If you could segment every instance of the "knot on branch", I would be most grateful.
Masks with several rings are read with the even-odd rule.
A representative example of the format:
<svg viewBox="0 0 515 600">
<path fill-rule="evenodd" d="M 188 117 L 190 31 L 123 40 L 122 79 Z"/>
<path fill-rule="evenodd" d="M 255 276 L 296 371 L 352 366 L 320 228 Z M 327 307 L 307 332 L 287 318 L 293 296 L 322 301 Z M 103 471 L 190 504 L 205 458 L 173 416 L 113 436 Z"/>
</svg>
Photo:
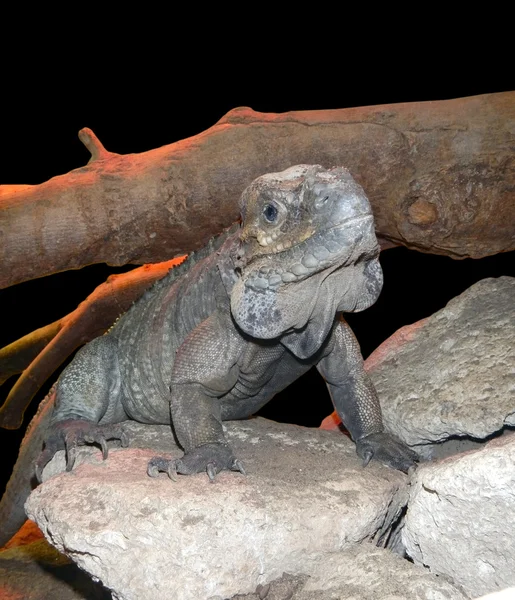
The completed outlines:
<svg viewBox="0 0 515 600">
<path fill-rule="evenodd" d="M 78 137 L 91 154 L 91 157 L 88 163 L 98 160 L 105 159 L 116 154 L 106 150 L 98 138 L 90 128 L 84 128 L 79 131 Z"/>
</svg>

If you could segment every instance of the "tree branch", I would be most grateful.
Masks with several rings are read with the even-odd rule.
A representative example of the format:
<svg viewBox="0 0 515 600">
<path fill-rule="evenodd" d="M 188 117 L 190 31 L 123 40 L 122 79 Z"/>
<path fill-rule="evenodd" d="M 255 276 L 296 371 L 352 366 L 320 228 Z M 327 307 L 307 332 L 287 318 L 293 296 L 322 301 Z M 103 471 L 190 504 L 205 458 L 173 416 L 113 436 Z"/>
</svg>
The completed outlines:
<svg viewBox="0 0 515 600">
<path fill-rule="evenodd" d="M 515 125 L 515 91 L 436 102 L 422 102 L 336 110 L 303 111 L 278 114 L 257 113 L 248 108 L 233 109 L 215 125 L 199 135 L 142 154 L 118 155 L 107 151 L 89 129 L 79 135 L 92 154 L 90 164 L 36 186 L 0 186 L 0 288 L 43 275 L 100 262 L 116 265 L 159 261 L 199 247 L 238 217 L 238 199 L 245 186 L 259 175 L 300 163 L 347 166 L 366 190 L 374 209 L 378 235 L 391 243 L 458 258 L 484 256 L 515 249 L 515 163 L 512 132 Z"/>
<path fill-rule="evenodd" d="M 84 128 L 79 131 L 78 136 L 80 140 L 91 153 L 91 157 L 88 164 L 96 160 L 104 160 L 114 156 L 119 156 L 118 154 L 109 152 L 105 149 L 103 145 L 90 128 Z"/>
<path fill-rule="evenodd" d="M 58 333 L 62 326 L 62 319 L 38 329 L 26 335 L 5 347 L 0 349 L 0 386 L 12 376 L 21 373 L 38 355 Z"/>
</svg>

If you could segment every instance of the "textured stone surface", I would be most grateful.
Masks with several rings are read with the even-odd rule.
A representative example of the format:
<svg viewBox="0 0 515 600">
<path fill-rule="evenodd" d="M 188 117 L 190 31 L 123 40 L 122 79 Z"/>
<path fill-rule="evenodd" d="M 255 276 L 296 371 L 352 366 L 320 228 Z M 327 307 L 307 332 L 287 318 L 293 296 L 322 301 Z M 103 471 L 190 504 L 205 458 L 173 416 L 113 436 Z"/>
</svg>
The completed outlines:
<svg viewBox="0 0 515 600">
<path fill-rule="evenodd" d="M 483 439 L 507 426 L 515 426 L 515 278 L 501 277 L 482 280 L 448 303 L 446 307 L 423 321 L 398 332 L 372 355 L 367 362 L 367 369 L 373 380 L 380 398 L 386 427 L 412 446 L 443 441 L 456 436 L 466 436 Z"/>
<path fill-rule="evenodd" d="M 311 576 L 300 593 L 292 597 L 296 600 L 451 600 L 465 599 L 466 595 L 458 588 L 445 579 L 436 577 L 425 569 L 416 566 L 384 549 L 371 547 L 364 545 L 351 548 L 341 553 L 335 553 L 311 572 Z"/>
<path fill-rule="evenodd" d="M 403 532 L 403 539 L 409 554 L 416 563 L 429 566 L 432 572 L 450 576 L 458 583 L 462 585 L 471 597 L 495 591 L 515 584 L 515 433 L 489 442 L 482 449 L 451 457 L 437 463 L 422 465 L 415 473 L 410 492 L 410 499 Z"/>
<path fill-rule="evenodd" d="M 513 600 L 515 597 L 515 587 L 510 587 L 498 592 L 496 592 L 483 596 L 476 600 Z"/>
<path fill-rule="evenodd" d="M 467 598 L 463 591 L 446 579 L 430 573 L 426 570 L 398 557 L 387 550 L 364 544 L 327 556 L 323 564 L 318 564 L 309 572 L 309 576 L 297 576 L 285 575 L 277 581 L 271 582 L 265 600 L 463 600 Z M 235 596 L 233 600 L 262 600 L 265 589 L 261 588 L 252 594 Z"/>
<path fill-rule="evenodd" d="M 99 464 L 99 451 L 95 450 L 93 464 L 79 464 L 91 450 L 81 451 L 76 470 L 48 480 L 33 492 L 26 505 L 29 516 L 37 522 L 51 543 L 115 592 L 115 598 L 132 599 L 145 597 L 173 599 L 224 597 L 255 590 L 256 586 L 280 577 L 283 572 L 301 573 L 324 563 L 327 555 L 365 540 L 379 539 L 399 513 L 407 498 L 406 475 L 373 462 L 364 470 L 356 456 L 354 444 L 341 434 L 276 423 L 262 419 L 227 423 L 227 434 L 237 456 L 243 460 L 249 476 L 227 472 L 218 475 L 214 484 L 210 484 L 206 474 L 179 478 L 174 483 L 164 475 L 156 479 L 146 477 L 146 463 L 154 454 L 153 450 L 135 449 L 112 451 L 107 461 Z M 128 423 L 127 428 L 130 433 L 140 432 L 153 447 L 170 448 L 172 439 L 169 428 Z M 142 447 L 149 443 L 135 440 Z"/>
</svg>

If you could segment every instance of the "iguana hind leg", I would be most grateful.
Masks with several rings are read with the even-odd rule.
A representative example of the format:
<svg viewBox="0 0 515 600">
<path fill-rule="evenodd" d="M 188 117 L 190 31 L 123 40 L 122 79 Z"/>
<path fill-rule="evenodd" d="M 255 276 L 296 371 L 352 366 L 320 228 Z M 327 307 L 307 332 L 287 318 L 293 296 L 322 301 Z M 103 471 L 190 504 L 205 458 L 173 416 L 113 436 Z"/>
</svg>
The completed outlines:
<svg viewBox="0 0 515 600">
<path fill-rule="evenodd" d="M 222 424 L 221 403 L 220 398 L 232 389 L 238 378 L 237 358 L 241 350 L 243 339 L 234 332 L 228 313 L 215 313 L 205 320 L 190 333 L 177 352 L 175 358 L 172 382 L 169 388 L 171 421 L 177 439 L 185 454 L 179 459 L 168 460 L 158 456 L 150 460 L 147 471 L 150 476 L 157 476 L 159 472 L 166 472 L 173 480 L 177 473 L 187 475 L 206 471 L 211 481 L 222 470 L 244 471 L 243 465 L 234 455 L 225 437 Z"/>
<path fill-rule="evenodd" d="M 108 456 L 107 439 L 119 439 L 124 447 L 128 442 L 126 435 L 117 423 L 127 418 L 121 403 L 121 383 L 117 352 L 117 341 L 108 334 L 92 341 L 78 352 L 74 360 L 62 373 L 56 387 L 56 401 L 44 447 L 36 463 L 36 476 L 41 481 L 42 470 L 58 450 L 66 450 L 67 470 L 71 470 L 74 464 L 76 448 L 80 445 L 97 444 L 101 447 L 104 459 Z"/>
</svg>

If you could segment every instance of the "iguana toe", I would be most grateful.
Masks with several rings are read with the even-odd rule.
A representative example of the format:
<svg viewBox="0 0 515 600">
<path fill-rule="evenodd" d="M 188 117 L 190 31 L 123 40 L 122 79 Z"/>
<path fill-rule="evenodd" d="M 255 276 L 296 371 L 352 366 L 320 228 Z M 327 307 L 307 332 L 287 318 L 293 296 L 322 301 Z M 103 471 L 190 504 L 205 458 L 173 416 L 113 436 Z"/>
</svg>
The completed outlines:
<svg viewBox="0 0 515 600">
<path fill-rule="evenodd" d="M 156 456 L 151 459 L 148 464 L 147 469 L 147 473 L 150 477 L 154 478 L 158 476 L 160 472 L 166 473 L 172 481 L 176 481 L 177 470 L 176 469 L 176 461 L 165 458 L 166 457 Z"/>
<path fill-rule="evenodd" d="M 370 461 L 373 458 L 388 466 L 407 473 L 410 468 L 414 467 L 419 460 L 419 456 L 401 440 L 390 434 L 383 432 L 369 435 L 357 441 L 356 446 L 357 453 L 363 461 L 363 466 L 366 466 Z"/>
</svg>

